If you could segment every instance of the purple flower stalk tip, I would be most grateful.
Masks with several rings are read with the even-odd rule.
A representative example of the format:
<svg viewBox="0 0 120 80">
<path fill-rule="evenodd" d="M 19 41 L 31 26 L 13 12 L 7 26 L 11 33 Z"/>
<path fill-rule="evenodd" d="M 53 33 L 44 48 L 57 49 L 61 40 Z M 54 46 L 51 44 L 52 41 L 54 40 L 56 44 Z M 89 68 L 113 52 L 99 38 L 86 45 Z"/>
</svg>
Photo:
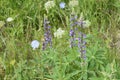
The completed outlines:
<svg viewBox="0 0 120 80">
<path fill-rule="evenodd" d="M 49 44 L 51 48 L 52 46 L 52 42 L 51 31 L 50 30 L 51 26 L 49 24 L 50 22 L 46 19 L 48 18 L 44 18 L 44 40 L 42 50 L 45 50 L 48 44 Z"/>
<path fill-rule="evenodd" d="M 76 42 L 77 40 L 77 45 L 79 50 L 78 50 L 80 54 L 82 59 L 85 60 L 86 58 L 86 40 L 85 42 L 86 35 L 81 32 L 80 32 L 78 28 L 82 28 L 80 29 L 82 30 L 84 23 L 82 20 L 78 21 L 77 20 L 77 16 L 75 14 L 71 14 L 70 19 L 70 29 L 71 27 L 70 32 L 69 34 L 71 38 L 70 39 L 70 47 L 72 48 L 76 46 Z M 77 26 L 81 26 L 82 27 L 77 27 Z"/>
</svg>

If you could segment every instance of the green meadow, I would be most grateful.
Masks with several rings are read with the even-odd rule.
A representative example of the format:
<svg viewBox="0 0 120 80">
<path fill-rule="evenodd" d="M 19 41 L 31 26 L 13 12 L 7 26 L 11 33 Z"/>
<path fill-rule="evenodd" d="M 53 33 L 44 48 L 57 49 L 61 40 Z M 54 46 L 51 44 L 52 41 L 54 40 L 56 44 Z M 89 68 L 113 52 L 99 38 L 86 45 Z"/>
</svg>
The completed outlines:
<svg viewBox="0 0 120 80">
<path fill-rule="evenodd" d="M 51 0 L 52 3 L 48 3 L 50 0 L 0 0 L 0 80 L 120 80 L 120 0 Z M 83 40 L 84 36 L 80 37 L 78 33 L 84 33 L 85 38 Z M 72 47 L 69 47 L 74 43 L 76 44 Z M 38 42 L 32 43 L 35 39 Z M 82 44 L 85 47 L 81 47 Z M 81 52 L 80 50 L 84 48 Z M 71 32 L 73 28 L 73 32 Z M 73 33 L 77 33 L 73 35 Z M 81 42 L 78 41 L 81 40 Z M 73 19 L 75 20 L 70 20 Z M 75 26 L 74 24 L 75 21 Z"/>
</svg>

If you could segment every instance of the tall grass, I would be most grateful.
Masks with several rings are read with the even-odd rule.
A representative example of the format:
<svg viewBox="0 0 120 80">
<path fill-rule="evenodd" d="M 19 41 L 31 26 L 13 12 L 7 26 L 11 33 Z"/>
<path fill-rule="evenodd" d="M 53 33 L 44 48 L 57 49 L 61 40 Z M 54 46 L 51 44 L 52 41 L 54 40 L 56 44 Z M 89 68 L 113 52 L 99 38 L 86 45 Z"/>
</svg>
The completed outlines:
<svg viewBox="0 0 120 80">
<path fill-rule="evenodd" d="M 70 21 L 69 21 L 72 10 L 68 4 L 69 4 L 69 0 L 54 0 L 56 4 L 56 6 L 50 10 L 48 14 L 44 6 L 44 4 L 49 0 L 0 0 L 0 21 L 4 21 L 6 23 L 2 26 L 0 26 L 0 74 L 1 80 L 119 80 L 120 78 L 120 56 L 116 46 L 115 43 L 120 40 L 116 38 L 116 34 L 117 35 L 120 28 L 119 26 L 120 24 L 120 1 L 118 0 L 79 0 L 79 6 L 78 6 L 74 8 L 76 16 L 80 17 L 81 13 L 83 13 L 85 18 L 86 19 L 90 20 L 91 24 L 90 27 L 85 29 L 85 33 L 87 34 L 87 38 L 86 51 L 87 58 L 85 63 L 83 63 L 82 59 L 78 56 L 81 56 L 76 47 L 72 48 L 69 47 L 70 43 L 69 39 L 70 39 L 69 33 L 70 27 Z M 47 49 L 43 51 L 42 49 L 42 45 L 44 37 L 44 31 L 43 22 L 45 13 L 47 15 L 51 26 L 53 47 L 51 48 L 47 48 Z M 54 33 L 58 28 L 62 28 L 65 32 L 66 33 L 62 36 L 63 37 L 58 39 L 54 37 Z M 31 43 L 31 41 L 36 39 L 40 42 L 40 46 L 37 50 L 32 50 Z M 60 2 L 64 2 L 67 4 L 66 5 L 65 9 L 60 9 L 59 4 Z M 6 19 L 11 16 L 14 20 L 11 22 L 7 22 Z"/>
</svg>

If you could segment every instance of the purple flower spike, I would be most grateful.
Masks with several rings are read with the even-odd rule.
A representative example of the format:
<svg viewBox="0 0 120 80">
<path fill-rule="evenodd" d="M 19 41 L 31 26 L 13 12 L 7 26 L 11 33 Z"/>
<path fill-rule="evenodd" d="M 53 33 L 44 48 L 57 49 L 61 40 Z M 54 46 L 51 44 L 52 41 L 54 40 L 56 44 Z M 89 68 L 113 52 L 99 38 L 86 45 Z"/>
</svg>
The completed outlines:
<svg viewBox="0 0 120 80">
<path fill-rule="evenodd" d="M 83 50 L 82 53 L 85 54 L 86 52 L 86 50 Z"/>
<path fill-rule="evenodd" d="M 83 41 L 82 44 L 85 45 L 86 45 L 86 41 Z"/>
<path fill-rule="evenodd" d="M 83 44 L 82 49 L 85 50 L 86 48 L 85 44 L 84 46 Z"/>
<path fill-rule="evenodd" d="M 81 32 L 82 31 L 83 31 L 83 27 L 85 27 L 83 25 L 85 24 L 83 20 L 83 19 L 78 20 L 80 21 L 77 20 L 77 16 L 74 15 L 76 14 L 72 13 L 70 17 L 70 29 L 71 27 L 70 32 L 69 34 L 71 38 L 70 39 L 70 47 L 72 48 L 76 46 L 78 47 L 79 50 L 78 50 L 80 54 L 82 59 L 85 60 L 86 58 L 86 40 L 85 42 L 86 35 Z M 78 27 L 79 25 L 80 27 Z M 78 28 L 82 28 L 80 29 Z M 82 30 L 80 31 L 78 30 Z M 77 45 L 76 44 L 77 42 Z"/>
<path fill-rule="evenodd" d="M 81 40 L 82 39 L 78 38 L 78 48 L 81 49 Z"/>
<path fill-rule="evenodd" d="M 73 37 L 74 37 L 74 31 L 72 30 L 70 30 L 70 36 Z"/>
<path fill-rule="evenodd" d="M 52 42 L 51 31 L 50 30 L 51 26 L 49 24 L 50 22 L 46 19 L 48 18 L 44 18 L 44 33 L 45 31 L 44 36 L 44 40 L 42 49 L 45 50 L 48 44 L 49 44 L 51 48 L 52 46 Z"/>
<path fill-rule="evenodd" d="M 83 38 L 87 38 L 85 33 L 84 35 L 83 33 Z"/>
<path fill-rule="evenodd" d="M 71 21 L 77 20 L 77 18 L 78 18 L 76 14 L 75 16 L 73 15 L 70 16 L 74 16 L 70 18 L 70 22 Z"/>
<path fill-rule="evenodd" d="M 73 49 L 73 46 L 77 46 L 75 42 L 76 42 L 76 37 L 75 39 L 77 28 L 76 29 L 77 21 L 77 17 L 73 12 L 70 16 L 70 29 L 71 27 L 70 32 L 69 34 L 71 38 L 70 41 L 70 45 Z"/>
<path fill-rule="evenodd" d="M 82 56 L 81 56 L 85 61 L 86 57 L 86 50 L 83 50 L 82 52 Z"/>
</svg>

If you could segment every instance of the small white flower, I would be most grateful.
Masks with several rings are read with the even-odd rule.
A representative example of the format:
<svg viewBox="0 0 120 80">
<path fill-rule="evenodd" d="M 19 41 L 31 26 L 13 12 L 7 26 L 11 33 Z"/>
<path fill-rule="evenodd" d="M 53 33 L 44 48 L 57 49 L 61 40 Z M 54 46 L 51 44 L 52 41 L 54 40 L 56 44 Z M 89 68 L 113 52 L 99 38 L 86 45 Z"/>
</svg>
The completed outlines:
<svg viewBox="0 0 120 80">
<path fill-rule="evenodd" d="M 73 0 L 69 2 L 69 6 L 72 7 L 78 6 L 78 2 L 79 4 L 78 0 Z"/>
<path fill-rule="evenodd" d="M 8 22 L 12 22 L 14 19 L 11 17 L 9 17 L 9 19 L 8 17 L 6 21 Z"/>
<path fill-rule="evenodd" d="M 88 28 L 91 24 L 92 23 L 88 20 L 84 20 L 86 21 L 83 21 L 83 26 L 84 28 Z"/>
<path fill-rule="evenodd" d="M 62 35 L 66 32 L 60 28 L 54 33 L 54 37 L 58 38 L 62 38 Z"/>
<path fill-rule="evenodd" d="M 40 45 L 39 41 L 35 40 L 34 39 L 31 43 L 31 45 L 33 49 L 34 50 L 39 47 L 39 43 Z"/>
<path fill-rule="evenodd" d="M 48 10 L 54 7 L 55 6 L 55 2 L 53 1 L 50 1 L 46 2 L 44 6 L 45 6 L 45 8 L 47 11 L 48 13 Z"/>
<path fill-rule="evenodd" d="M 83 27 L 84 28 L 88 28 L 91 24 L 92 23 L 88 20 L 84 20 L 84 17 L 82 12 L 81 15 L 78 21 L 80 23 L 77 25 L 81 25 L 82 23 Z"/>
<path fill-rule="evenodd" d="M 59 5 L 61 9 L 64 9 L 65 7 L 65 3 L 63 2 L 62 1 Z"/>
</svg>

